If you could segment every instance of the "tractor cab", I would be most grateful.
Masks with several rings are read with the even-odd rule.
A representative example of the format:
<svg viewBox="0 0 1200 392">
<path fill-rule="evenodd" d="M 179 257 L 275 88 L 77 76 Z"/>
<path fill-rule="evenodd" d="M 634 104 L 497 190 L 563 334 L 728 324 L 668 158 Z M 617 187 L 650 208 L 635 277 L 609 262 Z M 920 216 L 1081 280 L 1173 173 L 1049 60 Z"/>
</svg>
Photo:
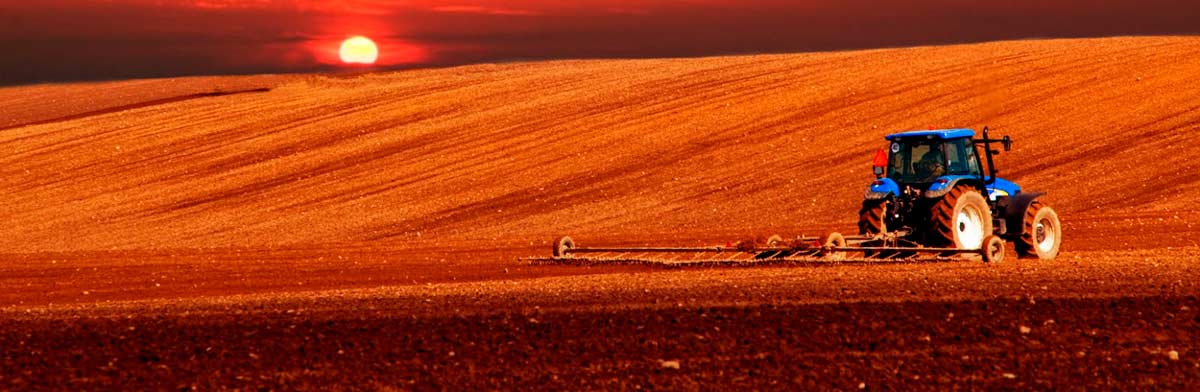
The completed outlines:
<svg viewBox="0 0 1200 392">
<path fill-rule="evenodd" d="M 968 185 L 974 184 L 994 202 L 999 197 L 1008 197 L 1020 193 L 1020 187 L 1013 183 L 995 176 L 992 155 L 1000 153 L 991 149 L 991 143 L 1001 143 L 1008 151 L 1012 141 L 1006 137 L 999 139 L 988 139 L 986 127 L 983 139 L 975 139 L 975 131 L 970 129 L 952 129 L 902 132 L 886 136 L 888 144 L 887 150 L 881 150 L 875 161 L 875 171 L 879 179 L 873 183 L 867 197 L 901 196 L 907 194 L 935 198 L 944 195 L 945 191 L 959 184 Z M 987 159 L 989 172 L 984 171 L 983 156 Z M 982 158 L 976 145 L 984 146 Z"/>
<path fill-rule="evenodd" d="M 920 131 L 896 134 L 886 137 L 890 141 L 888 165 L 886 169 L 887 177 L 900 184 L 931 184 L 943 176 L 967 176 L 977 178 L 983 178 L 983 171 L 972 140 L 974 132 L 969 130 L 954 130 L 950 131 Z"/>
</svg>

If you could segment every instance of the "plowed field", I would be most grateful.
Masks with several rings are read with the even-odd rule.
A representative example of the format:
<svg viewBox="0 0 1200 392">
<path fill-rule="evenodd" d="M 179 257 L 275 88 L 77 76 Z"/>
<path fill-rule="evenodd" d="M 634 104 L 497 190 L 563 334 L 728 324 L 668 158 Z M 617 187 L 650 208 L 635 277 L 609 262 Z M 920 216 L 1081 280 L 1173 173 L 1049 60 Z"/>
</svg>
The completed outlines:
<svg viewBox="0 0 1200 392">
<path fill-rule="evenodd" d="M 0 389 L 284 388 L 289 389 L 635 388 L 705 389 L 723 386 L 824 389 L 967 388 L 1196 388 L 1200 383 L 1200 176 L 1200 39 L 1191 36 L 1024 41 L 844 52 L 649 60 L 606 60 L 497 64 L 373 74 L 196 78 L 0 88 L 0 250 Z M 886 134 L 904 129 L 987 126 L 1016 142 L 997 162 L 1001 175 L 1045 196 L 1066 227 L 1062 255 L 1053 262 L 1010 259 L 1003 264 L 960 263 L 678 270 L 631 267 L 529 266 L 516 257 L 548 254 L 550 241 L 567 233 L 583 244 L 718 244 L 752 235 L 852 232 L 873 155 Z"/>
</svg>

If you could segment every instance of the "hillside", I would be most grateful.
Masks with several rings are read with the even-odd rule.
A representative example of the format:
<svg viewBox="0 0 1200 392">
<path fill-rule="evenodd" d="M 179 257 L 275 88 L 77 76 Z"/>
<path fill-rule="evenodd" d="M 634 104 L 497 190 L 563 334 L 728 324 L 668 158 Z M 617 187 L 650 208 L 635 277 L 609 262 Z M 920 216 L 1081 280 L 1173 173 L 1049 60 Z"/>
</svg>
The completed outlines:
<svg viewBox="0 0 1200 392">
<path fill-rule="evenodd" d="M 338 77 L 314 75 L 222 84 L 271 88 L 267 92 L 192 97 L 204 88 L 163 95 L 172 84 L 135 81 L 105 85 L 123 94 L 109 103 L 57 103 L 46 94 L 72 95 L 69 86 L 0 88 L 0 100 L 9 128 L 0 131 L 1 247 L 8 252 L 231 247 L 278 248 L 341 244 L 402 245 L 416 241 L 460 240 L 487 243 L 541 243 L 561 234 L 654 240 L 710 238 L 725 233 L 797 232 L 851 227 L 870 173 L 870 158 L 888 132 L 929 127 L 990 127 L 1015 139 L 1014 149 L 999 160 L 1001 175 L 1048 196 L 1068 226 L 1104 233 L 1142 219 L 1194 232 L 1190 219 L 1199 215 L 1200 151 L 1200 37 L 1158 37 L 1027 41 L 845 52 L 680 59 L 567 61 L 472 66 Z M 90 96 L 105 96 L 105 89 L 82 86 Z"/>
</svg>

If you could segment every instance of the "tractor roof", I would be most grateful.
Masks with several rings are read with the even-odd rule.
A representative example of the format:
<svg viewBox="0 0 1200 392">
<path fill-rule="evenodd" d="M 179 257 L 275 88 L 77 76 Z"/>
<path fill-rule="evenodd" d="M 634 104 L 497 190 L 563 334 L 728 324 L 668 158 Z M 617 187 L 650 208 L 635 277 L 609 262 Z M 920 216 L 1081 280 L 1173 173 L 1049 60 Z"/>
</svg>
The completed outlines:
<svg viewBox="0 0 1200 392">
<path fill-rule="evenodd" d="M 904 138 L 914 138 L 912 137 L 927 138 L 952 139 L 959 138 L 969 138 L 974 137 L 975 133 L 973 129 L 962 129 L 923 130 L 921 130 L 896 133 L 886 136 L 886 140 L 894 140 Z"/>
</svg>

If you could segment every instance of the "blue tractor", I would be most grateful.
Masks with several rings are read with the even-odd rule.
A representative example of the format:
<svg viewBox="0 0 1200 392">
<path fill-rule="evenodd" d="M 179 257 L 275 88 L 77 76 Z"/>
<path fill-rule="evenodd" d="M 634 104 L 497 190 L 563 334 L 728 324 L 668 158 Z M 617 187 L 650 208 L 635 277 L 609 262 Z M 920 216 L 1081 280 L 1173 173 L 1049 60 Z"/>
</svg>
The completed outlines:
<svg viewBox="0 0 1200 392">
<path fill-rule="evenodd" d="M 1001 152 L 992 148 L 998 144 L 1009 152 L 1012 142 L 1009 137 L 991 139 L 985 126 L 979 139 L 971 128 L 904 132 L 886 136 L 888 147 L 877 152 L 873 165 L 876 179 L 866 192 L 858 222 L 859 235 L 847 236 L 831 231 L 819 236 L 799 236 L 789 239 L 776 235 L 713 246 L 695 247 L 578 247 L 572 237 L 564 236 L 554 242 L 551 258 L 528 258 L 532 262 L 565 263 L 650 263 L 675 267 L 688 265 L 705 266 L 824 262 L 921 261 L 960 260 L 964 257 L 979 257 L 990 263 L 1003 261 L 1007 241 L 1014 242 L 1018 256 L 1050 260 L 1057 256 L 1062 241 L 1061 226 L 1055 211 L 1038 200 L 1043 193 L 1025 192 L 1017 184 L 997 177 L 993 157 Z"/>
<path fill-rule="evenodd" d="M 985 126 L 980 139 L 972 129 L 953 129 L 903 132 L 886 136 L 889 146 L 877 154 L 874 164 L 875 180 L 866 192 L 859 216 L 858 227 L 865 249 L 878 249 L 879 253 L 866 255 L 876 257 L 903 257 L 905 252 L 897 249 L 920 247 L 967 250 L 980 249 L 1003 252 L 1005 240 L 1014 242 L 1018 256 L 1051 260 L 1057 256 L 1062 240 L 1061 225 L 1055 211 L 1037 199 L 1045 193 L 1027 192 L 1014 183 L 996 176 L 993 155 L 1000 153 L 992 147 L 1000 144 L 1006 152 L 1012 148 L 1009 136 L 998 139 L 991 139 Z M 985 173 L 980 147 L 988 165 Z"/>
</svg>

